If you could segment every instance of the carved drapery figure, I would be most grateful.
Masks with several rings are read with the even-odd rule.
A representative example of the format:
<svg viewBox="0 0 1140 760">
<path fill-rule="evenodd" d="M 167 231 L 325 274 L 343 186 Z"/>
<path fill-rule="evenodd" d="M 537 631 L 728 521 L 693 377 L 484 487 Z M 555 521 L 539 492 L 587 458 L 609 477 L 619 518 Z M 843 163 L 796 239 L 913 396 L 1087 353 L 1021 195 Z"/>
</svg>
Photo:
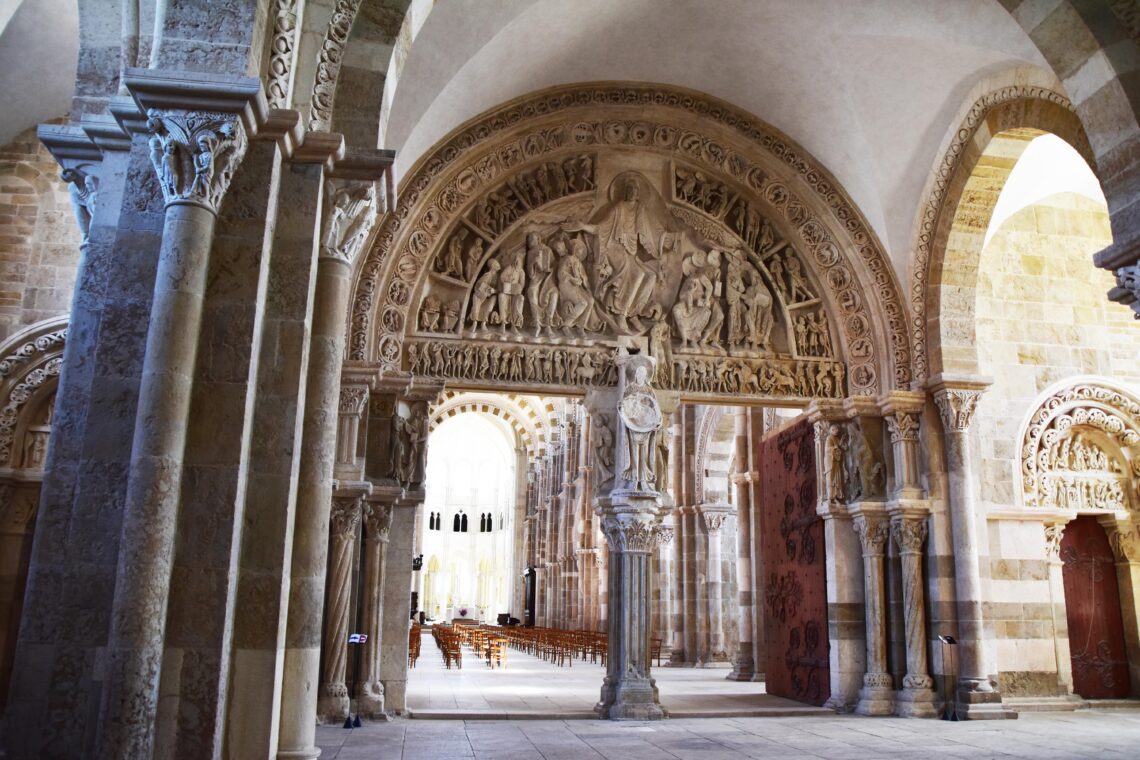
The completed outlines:
<svg viewBox="0 0 1140 760">
<path fill-rule="evenodd" d="M 492 316 L 492 322 L 501 325 L 503 332 L 510 326 L 520 330 L 523 325 L 524 286 L 526 279 L 526 274 L 522 264 L 522 256 L 511 256 L 499 274 L 498 305 L 498 312 Z"/>
<path fill-rule="evenodd" d="M 594 465 L 596 473 L 596 487 L 600 490 L 612 481 L 614 476 L 614 438 L 608 422 L 602 414 L 592 416 L 591 436 L 594 452 Z"/>
<path fill-rule="evenodd" d="M 356 180 L 330 179 L 326 181 L 325 196 L 326 209 L 324 213 L 321 252 L 322 256 L 352 263 L 363 245 L 376 218 L 376 183 Z"/>
<path fill-rule="evenodd" d="M 150 157 L 158 178 L 166 203 L 193 203 L 215 211 L 245 151 L 247 137 L 235 114 L 169 111 L 151 108 L 147 112 L 147 127 L 151 135 L 149 142 Z"/>
<path fill-rule="evenodd" d="M 828 497 L 832 503 L 841 503 L 846 497 L 845 459 L 848 446 L 846 431 L 842 425 L 832 423 L 828 425 L 824 451 L 824 480 L 827 486 Z"/>
<path fill-rule="evenodd" d="M 64 168 L 59 177 L 68 184 L 68 190 L 73 212 L 82 235 L 82 241 L 86 243 L 89 236 L 91 222 L 96 208 L 98 189 L 98 179 L 94 174 L 79 167 L 70 168 Z"/>
<path fill-rule="evenodd" d="M 487 271 L 480 276 L 475 286 L 473 293 L 471 311 L 471 319 L 474 329 L 479 330 L 484 328 L 492 319 L 492 314 L 495 303 L 495 298 L 498 288 L 500 265 L 495 259 L 488 263 Z"/>
<path fill-rule="evenodd" d="M 553 249 L 541 241 L 537 233 L 529 232 L 526 239 L 526 272 L 527 278 L 526 295 L 535 323 L 535 332 L 536 338 L 545 329 L 556 327 L 555 321 L 558 305 L 558 291 L 554 285 L 555 254 Z M 558 241 L 562 245 L 561 256 L 565 258 L 565 243 Z"/>
<path fill-rule="evenodd" d="M 662 421 L 662 414 L 655 394 L 649 384 L 648 368 L 642 365 L 635 368 L 633 380 L 626 385 L 619 406 L 619 417 L 622 423 L 626 446 L 627 461 L 623 476 L 631 488 L 638 490 L 653 490 L 656 479 L 656 437 Z"/>
</svg>

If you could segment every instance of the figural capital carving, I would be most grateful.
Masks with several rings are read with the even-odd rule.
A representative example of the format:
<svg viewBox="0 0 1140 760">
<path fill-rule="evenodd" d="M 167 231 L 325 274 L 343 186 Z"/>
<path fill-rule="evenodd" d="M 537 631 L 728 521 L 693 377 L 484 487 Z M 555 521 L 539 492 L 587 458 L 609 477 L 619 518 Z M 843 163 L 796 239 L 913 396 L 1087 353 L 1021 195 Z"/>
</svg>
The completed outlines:
<svg viewBox="0 0 1140 760">
<path fill-rule="evenodd" d="M 901 553 L 908 554 L 922 553 L 928 532 L 927 522 L 925 518 L 899 518 L 892 520 L 890 528 L 892 536 Z"/>
<path fill-rule="evenodd" d="M 363 499 L 359 496 L 344 497 L 334 496 L 332 500 L 332 506 L 330 514 L 330 532 L 335 539 L 348 540 L 352 539 L 360 522 Z"/>
<path fill-rule="evenodd" d="M 147 110 L 147 128 L 150 134 L 150 156 L 167 206 L 178 204 L 197 205 L 215 213 L 246 150 L 248 140 L 238 114 L 230 113 L 187 111 L 152 108 Z"/>
<path fill-rule="evenodd" d="M 890 530 L 890 523 L 884 518 L 860 514 L 856 516 L 853 522 L 853 526 L 859 537 L 865 555 L 874 555 L 883 553 Z"/>
<path fill-rule="evenodd" d="M 376 219 L 376 182 L 351 179 L 331 178 L 326 180 L 323 209 L 320 254 L 322 258 L 337 260 L 351 265 L 362 248 Z"/>
<path fill-rule="evenodd" d="M 363 501 L 361 513 L 364 523 L 366 539 L 371 541 L 376 540 L 387 542 L 392 519 L 392 506 L 384 504 L 380 504 L 370 501 Z"/>
</svg>

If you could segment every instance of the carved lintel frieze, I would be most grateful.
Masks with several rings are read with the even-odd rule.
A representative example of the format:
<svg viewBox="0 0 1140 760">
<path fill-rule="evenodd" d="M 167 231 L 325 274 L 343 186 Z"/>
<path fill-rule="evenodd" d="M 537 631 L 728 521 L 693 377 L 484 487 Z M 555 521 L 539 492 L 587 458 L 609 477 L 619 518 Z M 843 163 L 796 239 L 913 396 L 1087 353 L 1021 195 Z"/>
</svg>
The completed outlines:
<svg viewBox="0 0 1140 760">
<path fill-rule="evenodd" d="M 147 112 L 147 129 L 150 134 L 150 156 L 167 206 L 178 204 L 196 205 L 215 213 L 229 187 L 231 180 L 246 151 L 247 141 L 245 129 L 238 114 L 231 113 L 150 108 Z"/>
<path fill-rule="evenodd" d="M 377 191 L 376 181 L 339 178 L 328 178 L 325 183 L 320 250 L 321 257 L 343 262 L 351 265 L 364 245 L 376 219 L 377 213 L 376 195 Z"/>
</svg>

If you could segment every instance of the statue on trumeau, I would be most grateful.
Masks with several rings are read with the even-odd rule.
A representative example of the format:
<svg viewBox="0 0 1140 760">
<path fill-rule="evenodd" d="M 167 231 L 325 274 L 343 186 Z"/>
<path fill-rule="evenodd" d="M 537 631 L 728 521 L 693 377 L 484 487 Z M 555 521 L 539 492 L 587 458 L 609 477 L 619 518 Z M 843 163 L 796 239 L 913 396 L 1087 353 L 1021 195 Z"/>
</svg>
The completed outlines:
<svg viewBox="0 0 1140 760">
<path fill-rule="evenodd" d="M 619 417 L 623 426 L 626 460 L 623 477 L 630 487 L 639 490 L 653 490 L 656 479 L 656 438 L 662 422 L 662 413 L 655 394 L 649 383 L 649 371 L 653 364 L 651 360 L 632 367 L 633 377 L 626 382 L 618 408 Z"/>
</svg>

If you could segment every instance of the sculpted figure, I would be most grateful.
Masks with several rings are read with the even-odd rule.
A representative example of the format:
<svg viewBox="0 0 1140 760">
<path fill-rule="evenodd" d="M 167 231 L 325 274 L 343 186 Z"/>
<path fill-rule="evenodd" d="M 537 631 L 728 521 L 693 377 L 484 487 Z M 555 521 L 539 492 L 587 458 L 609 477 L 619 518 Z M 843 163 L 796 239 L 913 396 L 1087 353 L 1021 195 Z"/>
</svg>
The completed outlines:
<svg viewBox="0 0 1140 760">
<path fill-rule="evenodd" d="M 661 411 L 655 395 L 648 382 L 648 373 L 645 366 L 638 366 L 635 371 L 634 380 L 626 386 L 619 407 L 619 416 L 625 429 L 627 464 L 623 476 L 633 489 L 652 490 L 655 479 L 656 437 L 662 421 Z"/>
<path fill-rule="evenodd" d="M 710 309 L 710 316 L 709 321 L 701 335 L 701 343 L 704 345 L 719 346 L 719 335 L 724 319 L 724 313 L 720 303 L 722 292 L 719 251 L 714 249 L 709 251 L 707 262 L 701 273 Z"/>
<path fill-rule="evenodd" d="M 834 503 L 842 502 L 846 496 L 845 467 L 846 451 L 848 446 L 846 432 L 842 426 L 837 424 L 830 424 L 826 439 L 825 446 L 824 480 L 827 485 L 829 498 Z"/>
<path fill-rule="evenodd" d="M 491 259 L 487 266 L 487 270 L 480 276 L 473 289 L 471 312 L 470 318 L 475 330 L 483 329 L 490 322 L 497 292 L 500 267 L 498 260 Z"/>
<path fill-rule="evenodd" d="M 466 280 L 470 281 L 473 278 L 479 263 L 482 259 L 484 251 L 484 244 L 481 238 L 475 237 L 467 248 L 463 271 Z"/>
<path fill-rule="evenodd" d="M 614 479 L 614 446 L 613 435 L 606 421 L 601 415 L 593 416 L 592 435 L 594 450 L 594 465 L 597 473 L 596 486 L 600 488 Z"/>
<path fill-rule="evenodd" d="M 541 241 L 537 233 L 529 232 L 526 239 L 527 284 L 526 294 L 536 326 L 535 333 L 536 337 L 545 329 L 549 329 L 555 326 L 554 319 L 557 310 L 559 293 L 554 286 L 554 253 L 551 248 Z"/>
<path fill-rule="evenodd" d="M 661 318 L 656 321 L 650 331 L 650 354 L 656 361 L 654 380 L 660 386 L 670 388 L 674 387 L 675 381 L 675 366 L 673 361 L 671 331 L 666 318 Z"/>
<path fill-rule="evenodd" d="M 515 256 L 509 260 L 506 267 L 502 269 L 499 277 L 498 312 L 497 318 L 505 333 L 508 326 L 521 329 L 523 324 L 524 286 L 526 277 L 520 256 Z"/>
<path fill-rule="evenodd" d="M 406 448 L 403 468 L 400 479 L 401 483 L 411 483 L 420 481 L 424 472 L 427 451 L 426 446 L 429 433 L 429 422 L 426 410 L 414 412 L 404 425 L 406 440 Z"/>
<path fill-rule="evenodd" d="M 558 255 L 557 266 L 557 312 L 563 327 L 573 329 L 586 330 L 601 329 L 594 312 L 596 304 L 590 286 L 585 265 L 587 254 L 586 243 L 577 235 L 570 239 L 570 248 L 568 253 L 562 240 L 555 242 L 555 251 Z"/>
<path fill-rule="evenodd" d="M 445 274 L 458 278 L 462 277 L 464 272 L 463 257 L 463 242 L 467 235 L 467 230 L 464 228 L 459 228 L 456 233 L 449 241 L 443 260 L 441 271 Z"/>
<path fill-rule="evenodd" d="M 747 291 L 742 262 L 734 258 L 729 261 L 727 277 L 725 283 L 725 298 L 728 310 L 728 342 L 731 347 L 737 347 L 744 344 L 748 328 L 745 298 Z"/>
<path fill-rule="evenodd" d="M 696 348 L 703 330 L 709 320 L 710 311 L 701 284 L 696 277 L 689 275 L 683 282 L 677 300 L 672 309 L 672 314 L 683 349 Z"/>
<path fill-rule="evenodd" d="M 421 312 L 420 321 L 420 325 L 421 329 L 429 331 L 436 331 L 438 324 L 440 315 L 441 307 L 439 300 L 435 295 L 428 295 L 425 299 Z"/>
<path fill-rule="evenodd" d="M 798 258 L 793 255 L 788 257 L 786 265 L 789 282 L 789 300 L 795 302 L 812 299 L 814 296 L 808 287 L 807 282 Z"/>
<path fill-rule="evenodd" d="M 639 317 L 648 314 L 649 303 L 657 282 L 656 268 L 646 261 L 659 259 L 667 242 L 662 223 L 650 218 L 641 200 L 638 179 L 627 177 L 620 189 L 620 199 L 613 202 L 604 216 L 596 224 L 583 225 L 579 228 L 597 234 L 600 255 L 598 291 L 599 301 L 617 318 L 619 330 L 639 332 L 643 330 Z"/>
<path fill-rule="evenodd" d="M 408 435 L 405 419 L 398 415 L 393 415 L 391 424 L 389 452 L 389 471 L 392 477 L 398 481 L 405 482 L 402 478 L 404 463 L 406 459 L 407 451 Z"/>
<path fill-rule="evenodd" d="M 773 299 L 761 277 L 753 269 L 752 286 L 744 297 L 746 308 L 746 343 L 754 350 L 765 350 L 769 348 L 770 337 L 774 322 L 772 309 Z"/>
<path fill-rule="evenodd" d="M 452 300 L 444 304 L 441 316 L 441 327 L 443 331 L 448 332 L 452 331 L 457 325 L 459 318 L 459 310 L 460 308 L 458 300 Z"/>
</svg>

